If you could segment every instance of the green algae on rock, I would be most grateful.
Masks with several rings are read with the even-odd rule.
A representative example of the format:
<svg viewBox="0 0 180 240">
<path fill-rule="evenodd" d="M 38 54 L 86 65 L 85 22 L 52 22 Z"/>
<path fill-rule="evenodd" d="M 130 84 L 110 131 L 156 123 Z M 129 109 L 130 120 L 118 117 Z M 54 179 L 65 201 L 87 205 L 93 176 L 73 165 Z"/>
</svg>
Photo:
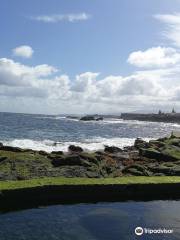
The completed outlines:
<svg viewBox="0 0 180 240">
<path fill-rule="evenodd" d="M 112 178 L 124 176 L 180 176 L 180 138 L 176 137 L 172 135 L 171 137 L 154 140 L 147 142 L 141 139 L 136 139 L 134 146 L 127 147 L 123 149 L 118 148 L 114 146 L 105 146 L 104 151 L 86 152 L 82 149 L 73 145 L 69 148 L 69 152 L 61 152 L 63 151 L 49 153 L 42 151 L 36 151 L 29 149 L 16 148 L 9 146 L 4 146 L 0 143 L 0 180 L 21 180 L 45 177 L 70 177 L 99 178 L 107 178 L 112 177 Z"/>
</svg>

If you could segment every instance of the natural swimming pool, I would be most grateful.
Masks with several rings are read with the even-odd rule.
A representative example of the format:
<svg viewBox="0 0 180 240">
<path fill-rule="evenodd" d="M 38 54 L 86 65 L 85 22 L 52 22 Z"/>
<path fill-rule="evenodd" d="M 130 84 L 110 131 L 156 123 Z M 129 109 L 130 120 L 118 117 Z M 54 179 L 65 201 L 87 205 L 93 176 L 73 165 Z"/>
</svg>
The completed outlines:
<svg viewBox="0 0 180 240">
<path fill-rule="evenodd" d="M 180 201 L 159 201 L 139 202 L 129 201 L 127 202 L 106 203 L 86 204 L 58 205 L 51 206 L 6 213 L 0 215 L 0 240 L 129 240 L 140 239 L 177 240 L 180 236 Z M 136 236 L 134 231 L 136 227 L 140 227 L 148 229 L 174 229 L 172 234 L 144 234 L 140 236 Z"/>
</svg>

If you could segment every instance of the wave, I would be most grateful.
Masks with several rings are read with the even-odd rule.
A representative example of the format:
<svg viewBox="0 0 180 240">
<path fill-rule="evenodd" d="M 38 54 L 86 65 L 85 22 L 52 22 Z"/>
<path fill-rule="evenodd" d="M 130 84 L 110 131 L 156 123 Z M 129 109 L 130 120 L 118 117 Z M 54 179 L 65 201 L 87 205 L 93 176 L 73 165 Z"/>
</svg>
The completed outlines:
<svg viewBox="0 0 180 240">
<path fill-rule="evenodd" d="M 66 117 L 62 116 L 39 116 L 34 118 L 41 119 L 51 119 L 55 120 L 66 119 Z"/>
<path fill-rule="evenodd" d="M 47 152 L 58 151 L 63 151 L 67 152 L 68 150 L 69 145 L 74 145 L 82 147 L 84 150 L 88 151 L 103 150 L 105 145 L 112 146 L 116 146 L 122 148 L 126 146 L 130 146 L 134 144 L 135 138 L 104 138 L 98 137 L 93 139 L 88 139 L 82 142 L 69 141 L 65 142 L 55 142 L 51 140 L 44 140 L 40 141 L 28 139 L 17 139 L 11 140 L 1 141 L 4 145 L 16 147 L 19 147 L 23 149 L 27 149 L 38 150 L 36 151 L 42 150 Z M 154 138 L 142 138 L 146 141 L 153 139 Z"/>
<path fill-rule="evenodd" d="M 171 127 L 180 128 L 180 124 L 176 123 L 160 122 L 147 121 L 131 120 L 126 120 L 119 118 L 104 118 L 104 120 L 102 121 L 79 121 L 79 119 L 73 118 L 69 118 L 66 116 L 59 116 L 53 115 L 55 116 L 38 116 L 34 118 L 44 119 L 57 120 L 73 122 L 79 122 L 83 124 L 97 124 L 101 125 L 116 124 L 120 124 L 128 126 L 137 126 L 135 127 L 142 126 L 150 126 L 148 125 L 163 127 Z"/>
</svg>

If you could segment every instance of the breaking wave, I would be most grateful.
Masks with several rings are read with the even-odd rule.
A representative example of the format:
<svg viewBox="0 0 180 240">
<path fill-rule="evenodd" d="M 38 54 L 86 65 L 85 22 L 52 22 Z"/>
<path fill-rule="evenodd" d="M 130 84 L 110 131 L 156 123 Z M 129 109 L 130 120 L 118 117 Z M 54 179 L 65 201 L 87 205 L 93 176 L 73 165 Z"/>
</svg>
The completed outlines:
<svg viewBox="0 0 180 240">
<path fill-rule="evenodd" d="M 85 140 L 87 141 L 79 142 L 75 142 L 71 141 L 65 142 L 55 142 L 50 140 L 46 140 L 40 141 L 28 139 L 17 139 L 4 141 L 0 141 L 5 145 L 10 146 L 24 148 L 22 149 L 42 150 L 47 152 L 58 151 L 65 151 L 65 153 L 68 149 L 69 145 L 74 145 L 82 147 L 84 150 L 91 151 L 99 150 L 104 149 L 105 144 L 106 145 L 111 146 L 116 146 L 122 148 L 126 146 L 130 146 L 134 144 L 135 138 L 103 138 L 97 137 L 99 138 L 89 139 Z M 148 141 L 152 139 L 153 138 L 142 138 L 147 141 Z"/>
</svg>

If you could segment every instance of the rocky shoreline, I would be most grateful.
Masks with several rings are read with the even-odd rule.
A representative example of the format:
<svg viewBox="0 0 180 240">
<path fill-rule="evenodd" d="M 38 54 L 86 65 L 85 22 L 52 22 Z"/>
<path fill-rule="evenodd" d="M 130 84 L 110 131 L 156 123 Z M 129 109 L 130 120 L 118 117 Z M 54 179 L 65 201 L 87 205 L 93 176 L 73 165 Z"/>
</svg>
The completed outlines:
<svg viewBox="0 0 180 240">
<path fill-rule="evenodd" d="M 159 140 L 153 140 L 146 142 L 139 138 L 135 141 L 134 145 L 123 149 L 113 146 L 105 146 L 104 151 L 86 152 L 80 147 L 71 145 L 68 152 L 56 151 L 49 153 L 42 151 L 36 151 L 29 149 L 23 149 L 0 144 L 0 181 L 9 180 L 22 180 L 45 177 L 74 177 L 97 178 L 110 178 L 125 176 L 180 176 L 180 138 L 172 135 L 171 137 L 158 139 Z"/>
</svg>

